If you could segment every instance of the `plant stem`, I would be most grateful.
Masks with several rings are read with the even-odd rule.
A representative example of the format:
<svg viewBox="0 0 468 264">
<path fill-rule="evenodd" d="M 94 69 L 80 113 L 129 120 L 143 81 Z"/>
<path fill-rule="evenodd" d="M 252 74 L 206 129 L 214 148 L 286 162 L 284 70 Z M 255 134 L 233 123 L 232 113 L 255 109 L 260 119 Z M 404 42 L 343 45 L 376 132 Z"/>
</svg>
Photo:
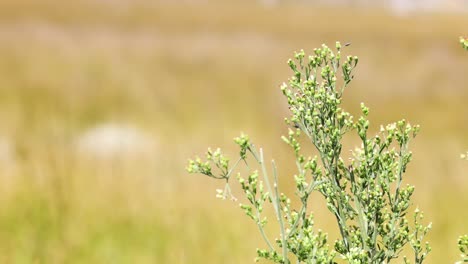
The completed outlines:
<svg viewBox="0 0 468 264">
<path fill-rule="evenodd" d="M 282 245 L 283 257 L 285 262 L 288 263 L 287 256 L 288 252 L 286 242 L 286 237 L 283 220 L 282 218 L 280 204 L 280 198 L 278 190 L 278 183 L 277 168 L 275 163 L 273 159 L 272 161 L 274 180 L 274 187 L 276 199 L 277 215 L 280 226 L 281 234 Z"/>
</svg>

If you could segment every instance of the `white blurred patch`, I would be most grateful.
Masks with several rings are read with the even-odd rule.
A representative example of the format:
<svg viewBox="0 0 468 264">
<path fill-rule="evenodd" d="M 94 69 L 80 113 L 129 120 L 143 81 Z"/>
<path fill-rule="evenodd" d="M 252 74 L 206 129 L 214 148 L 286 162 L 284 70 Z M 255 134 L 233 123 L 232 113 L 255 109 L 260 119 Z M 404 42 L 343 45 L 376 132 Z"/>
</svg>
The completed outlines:
<svg viewBox="0 0 468 264">
<path fill-rule="evenodd" d="M 468 11 L 468 1 L 464 0 L 390 0 L 386 2 L 388 7 L 394 15 L 402 16 L 406 16 L 414 13 L 421 12 L 459 12 Z"/>
<path fill-rule="evenodd" d="M 2 166 L 11 164 L 10 165 L 14 163 L 14 150 L 13 146 L 10 141 L 6 138 L 2 137 L 0 137 L 0 163 Z"/>
<path fill-rule="evenodd" d="M 6 190 L 1 188 L 5 188 L 8 189 L 10 185 L 9 184 L 13 178 L 12 177 L 8 177 L 16 174 L 18 164 L 16 158 L 16 151 L 14 142 L 7 137 L 0 136 L 0 177 L 2 181 L 2 186 L 0 187 L 2 192 L 6 192 Z"/>
<path fill-rule="evenodd" d="M 15 164 L 15 152 L 13 144 L 7 139 L 9 138 L 1 137 L 0 135 L 0 162 L 1 170 L 3 171 L 6 169 L 13 167 Z"/>
<path fill-rule="evenodd" d="M 79 136 L 76 143 L 80 154 L 85 155 L 91 158 L 105 159 L 124 158 L 138 158 L 146 156 L 150 156 L 154 154 L 156 145 L 154 139 L 141 130 L 136 127 L 124 124 L 107 123 L 99 125 L 90 129 Z"/>
<path fill-rule="evenodd" d="M 279 0 L 260 0 L 260 1 L 263 5 L 271 7 L 271 6 L 275 6 L 279 4 Z"/>
</svg>

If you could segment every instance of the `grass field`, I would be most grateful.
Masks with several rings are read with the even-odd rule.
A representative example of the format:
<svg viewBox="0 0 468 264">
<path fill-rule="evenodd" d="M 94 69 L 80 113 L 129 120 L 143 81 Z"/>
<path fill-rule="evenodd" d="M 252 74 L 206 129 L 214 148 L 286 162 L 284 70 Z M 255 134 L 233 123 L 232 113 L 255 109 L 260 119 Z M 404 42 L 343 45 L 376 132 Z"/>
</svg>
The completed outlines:
<svg viewBox="0 0 468 264">
<path fill-rule="evenodd" d="M 233 203 L 216 200 L 214 190 L 223 184 L 187 174 L 184 169 L 188 158 L 201 153 L 208 147 L 224 147 L 228 153 L 236 154 L 232 139 L 243 130 L 278 161 L 283 191 L 292 191 L 293 163 L 288 159 L 289 149 L 279 138 L 288 131 L 282 122 L 288 111 L 278 86 L 290 76 L 286 62 L 293 52 L 302 48 L 309 52 L 323 42 L 333 45 L 335 40 L 352 43 L 346 52 L 361 57 L 355 81 L 347 92 L 345 107 L 355 114 L 362 100 L 370 107 L 373 131 L 381 124 L 404 118 L 421 125 L 422 131 L 412 146 L 415 158 L 408 171 L 408 182 L 416 185 L 415 203 L 426 212 L 426 219 L 434 224 L 430 238 L 434 251 L 427 263 L 451 263 L 458 257 L 456 242 L 457 236 L 467 232 L 468 207 L 468 163 L 459 159 L 459 154 L 468 148 L 468 56 L 459 46 L 457 37 L 466 33 L 467 15 L 424 14 L 407 17 L 394 17 L 382 11 L 339 10 L 299 6 L 264 7 L 250 4 L 152 4 L 142 1 L 76 1 L 72 3 L 53 1 L 3 0 L 0 6 L 0 263 L 251 263 L 255 255 L 255 248 L 263 246 L 254 226 Z M 97 126 L 110 123 L 130 126 L 145 134 L 153 143 L 142 153 L 101 158 L 76 148 L 83 135 Z M 328 224 L 330 217 L 324 208 L 315 206 L 318 227 L 331 230 L 331 237 L 336 236 L 335 226 Z"/>
</svg>

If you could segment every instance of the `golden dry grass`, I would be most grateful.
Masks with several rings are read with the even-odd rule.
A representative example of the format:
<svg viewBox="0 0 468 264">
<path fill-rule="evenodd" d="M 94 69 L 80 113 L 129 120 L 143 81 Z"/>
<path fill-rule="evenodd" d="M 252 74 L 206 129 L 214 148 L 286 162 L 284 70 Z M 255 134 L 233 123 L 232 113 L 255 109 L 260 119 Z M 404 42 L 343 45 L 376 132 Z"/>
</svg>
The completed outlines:
<svg viewBox="0 0 468 264">
<path fill-rule="evenodd" d="M 308 51 L 324 42 L 331 44 L 336 40 L 352 43 L 348 52 L 361 58 L 354 83 L 347 92 L 346 107 L 355 113 L 361 100 L 370 106 L 373 127 L 404 117 L 422 126 L 422 132 L 412 146 L 415 158 L 408 172 L 408 182 L 416 185 L 415 204 L 419 204 L 435 227 L 430 237 L 434 251 L 428 263 L 453 262 L 457 256 L 455 243 L 458 235 L 467 232 L 467 163 L 458 159 L 459 153 L 468 148 L 468 117 L 466 103 L 468 96 L 468 58 L 456 42 L 468 23 L 466 16 L 429 14 L 409 17 L 394 17 L 382 11 L 335 10 L 288 6 L 269 8 L 249 4 L 161 5 L 140 1 L 136 4 L 82 1 L 71 3 L 52 1 L 0 1 L 0 136 L 9 142 L 8 158 L 0 160 L 0 263 L 249 263 L 254 257 L 254 248 L 262 246 L 254 225 L 231 203 L 214 200 L 214 190 L 219 183 L 184 173 L 186 159 L 210 147 L 220 146 L 235 155 L 231 139 L 241 131 L 246 132 L 279 162 L 284 191 L 290 190 L 292 170 L 288 159 L 289 149 L 278 139 L 286 130 L 281 121 L 288 111 L 277 86 L 290 76 L 285 63 L 294 50 L 303 48 Z M 157 143 L 151 155 L 129 160 L 101 161 L 79 155 L 73 142 L 86 130 L 105 122 L 128 123 L 145 130 Z M 318 226 L 336 231 L 334 227 L 327 224 L 327 211 L 316 205 Z"/>
</svg>

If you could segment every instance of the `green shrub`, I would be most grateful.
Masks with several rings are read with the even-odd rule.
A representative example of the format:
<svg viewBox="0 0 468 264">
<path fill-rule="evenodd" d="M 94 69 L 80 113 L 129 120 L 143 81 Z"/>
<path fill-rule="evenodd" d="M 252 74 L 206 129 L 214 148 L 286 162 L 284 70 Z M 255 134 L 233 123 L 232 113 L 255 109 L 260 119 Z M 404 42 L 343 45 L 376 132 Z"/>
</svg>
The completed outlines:
<svg viewBox="0 0 468 264">
<path fill-rule="evenodd" d="M 247 202 L 240 204 L 246 215 L 256 223 L 267 247 L 257 250 L 258 259 L 266 259 L 276 263 L 335 263 L 344 261 L 348 263 L 387 263 L 398 259 L 405 263 L 423 263 L 431 249 L 428 243 L 423 241 L 432 224 L 422 225 L 423 213 L 417 208 L 411 216 L 409 210 L 415 186 L 404 184 L 403 177 L 412 156 L 409 146 L 409 141 L 417 135 L 420 127 L 411 125 L 405 120 L 380 127 L 380 131 L 375 136 L 369 133 L 368 107 L 361 103 L 361 115 L 355 121 L 352 115 L 341 108 L 345 89 L 353 80 L 353 71 L 358 63 L 358 58 L 352 56 L 342 57 L 342 46 L 337 42 L 335 52 L 324 44 L 307 57 L 304 50 L 295 54 L 295 59 L 287 62 L 293 73 L 289 81 L 280 87 L 287 100 L 291 114 L 285 121 L 289 128 L 288 135 L 281 138 L 290 146 L 296 161 L 297 172 L 294 176 L 296 198 L 301 202 L 299 208 L 293 208 L 290 198 L 279 191 L 277 170 L 274 160 L 269 165 L 264 159 L 263 150 L 252 143 L 247 135 L 242 135 L 234 140 L 239 147 L 239 156 L 231 167 L 229 160 L 220 150 L 208 150 L 205 162 L 199 158 L 190 161 L 187 170 L 191 173 L 200 173 L 213 178 L 225 181 L 225 189 L 217 191 L 217 197 L 235 199 L 230 188 L 231 180 L 238 166 L 244 164 L 249 172 L 246 176 L 236 173 Z M 334 217 L 341 236 L 330 247 L 327 233 L 314 229 L 314 217 L 308 208 L 310 194 L 319 192 L 325 199 L 328 210 Z M 264 215 L 264 210 L 267 205 L 272 205 L 279 228 L 279 238 L 272 241 L 264 230 L 269 221 Z M 345 161 L 342 154 L 342 139 L 345 134 L 355 135 L 362 143 L 352 151 L 352 157 Z M 315 155 L 307 156 L 301 151 L 300 138 L 305 136 L 316 151 Z M 464 263 L 468 261 L 466 256 L 468 237 L 464 236 L 458 240 Z M 409 246 L 414 253 L 411 258 L 402 255 L 402 250 Z M 462 46 L 468 50 L 467 40 L 461 39 Z"/>
</svg>

